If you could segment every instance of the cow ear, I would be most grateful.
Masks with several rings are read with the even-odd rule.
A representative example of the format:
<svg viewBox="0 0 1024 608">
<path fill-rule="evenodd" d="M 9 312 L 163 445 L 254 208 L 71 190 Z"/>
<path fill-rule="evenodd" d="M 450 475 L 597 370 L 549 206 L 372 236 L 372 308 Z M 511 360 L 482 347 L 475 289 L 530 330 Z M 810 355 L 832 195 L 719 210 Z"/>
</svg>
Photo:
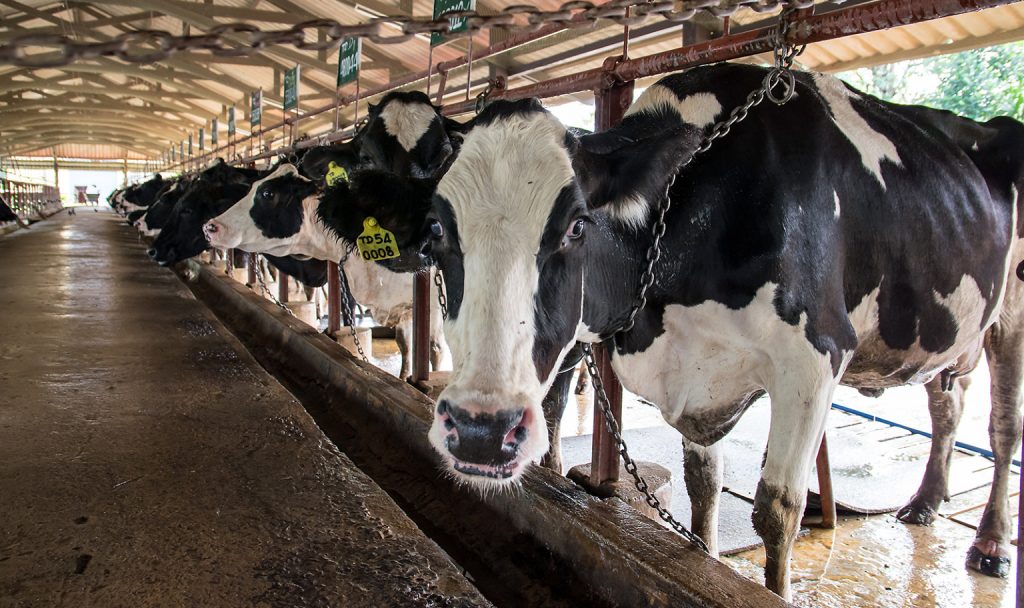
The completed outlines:
<svg viewBox="0 0 1024 608">
<path fill-rule="evenodd" d="M 666 122 L 651 116 L 628 117 L 622 124 L 610 130 L 580 137 L 573 144 L 574 135 L 567 135 L 567 142 L 573 157 L 573 165 L 589 207 L 605 209 L 610 215 L 638 224 L 646 219 L 647 210 L 660 199 L 668 182 L 679 166 L 695 149 L 699 141 L 699 131 L 690 125 L 668 122 L 670 128 L 665 128 Z"/>
</svg>

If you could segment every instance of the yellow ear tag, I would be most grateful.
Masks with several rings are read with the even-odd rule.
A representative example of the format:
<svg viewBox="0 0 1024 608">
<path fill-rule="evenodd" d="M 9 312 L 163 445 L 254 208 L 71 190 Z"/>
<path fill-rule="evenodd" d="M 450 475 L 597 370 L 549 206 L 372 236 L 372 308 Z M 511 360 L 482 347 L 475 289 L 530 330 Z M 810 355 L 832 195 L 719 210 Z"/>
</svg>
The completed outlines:
<svg viewBox="0 0 1024 608">
<path fill-rule="evenodd" d="M 363 221 L 364 230 L 357 239 L 357 246 L 362 259 L 369 261 L 379 261 L 399 257 L 397 245 L 393 234 L 380 226 L 375 218 L 369 216 Z"/>
<path fill-rule="evenodd" d="M 329 168 L 325 177 L 327 187 L 333 186 L 342 181 L 347 182 L 350 180 L 346 169 L 332 160 L 329 164 Z"/>
</svg>

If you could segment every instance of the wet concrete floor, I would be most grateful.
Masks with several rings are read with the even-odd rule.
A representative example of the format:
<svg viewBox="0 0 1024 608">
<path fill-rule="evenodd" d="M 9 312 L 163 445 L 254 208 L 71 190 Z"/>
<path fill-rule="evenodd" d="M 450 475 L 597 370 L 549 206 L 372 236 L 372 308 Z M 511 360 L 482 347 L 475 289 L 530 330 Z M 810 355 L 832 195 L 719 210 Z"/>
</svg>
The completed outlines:
<svg viewBox="0 0 1024 608">
<path fill-rule="evenodd" d="M 474 606 L 487 604 L 444 553 L 417 528 L 380 489 L 326 439 L 293 397 L 259 367 L 209 311 L 169 271 L 149 262 L 133 231 L 110 212 L 81 212 L 75 217 L 60 215 L 0 241 L 0 607 L 116 606 Z"/>
</svg>

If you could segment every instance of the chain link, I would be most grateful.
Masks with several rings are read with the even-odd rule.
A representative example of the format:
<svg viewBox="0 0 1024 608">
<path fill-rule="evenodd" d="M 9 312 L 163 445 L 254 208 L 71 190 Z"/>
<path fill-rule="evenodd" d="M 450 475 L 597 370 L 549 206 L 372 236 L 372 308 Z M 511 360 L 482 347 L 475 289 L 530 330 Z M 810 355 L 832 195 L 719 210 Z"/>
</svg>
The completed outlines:
<svg viewBox="0 0 1024 608">
<path fill-rule="evenodd" d="M 295 317 L 295 313 L 276 297 L 265 283 L 261 270 L 258 265 L 259 255 L 255 253 L 248 253 L 248 262 L 250 266 L 254 270 L 253 274 L 255 275 L 258 284 L 266 298 L 283 310 L 290 316 Z M 278 270 L 279 274 L 282 271 Z"/>
<path fill-rule="evenodd" d="M 595 361 L 591 345 L 583 343 L 584 360 L 591 375 L 594 390 L 595 398 L 601 409 L 606 428 L 611 436 L 623 461 L 625 468 L 632 478 L 636 488 L 644 497 L 647 504 L 658 513 L 659 517 L 686 539 L 706 553 L 710 551 L 705 542 L 681 523 L 662 505 L 660 500 L 654 495 L 645 479 L 640 474 L 636 463 L 629 454 L 627 446 L 623 438 L 610 406 L 599 371 Z"/>
<path fill-rule="evenodd" d="M 352 252 L 350 248 L 337 265 L 339 278 L 339 289 L 342 301 L 341 311 L 345 325 L 348 326 L 351 338 L 358 353 L 364 362 L 371 363 L 365 353 L 357 334 L 354 316 L 352 299 L 349 293 L 349 288 L 346 276 L 344 270 L 344 266 Z"/>
<path fill-rule="evenodd" d="M 443 276 L 440 268 L 434 268 L 434 281 L 437 291 L 437 297 L 440 310 L 444 320 L 448 320 L 448 314 L 447 301 Z"/>
<path fill-rule="evenodd" d="M 701 9 L 718 17 L 729 16 L 744 7 L 762 14 L 776 9 L 808 8 L 813 0 L 657 0 L 646 2 L 635 0 L 611 0 L 601 4 L 575 0 L 564 3 L 556 10 L 543 10 L 524 4 L 509 6 L 494 14 L 483 15 L 471 10 L 450 12 L 439 18 L 404 16 L 383 16 L 358 24 L 343 24 L 331 19 L 316 19 L 299 23 L 287 29 L 264 31 L 255 25 L 244 23 L 225 23 L 198 35 L 174 35 L 167 31 L 148 29 L 126 32 L 102 42 L 78 42 L 66 36 L 31 33 L 17 37 L 0 46 L 0 63 L 32 68 L 61 67 L 78 60 L 102 57 L 115 57 L 129 63 L 152 63 L 161 61 L 179 52 L 202 51 L 218 56 L 236 57 L 256 54 L 269 47 L 290 45 L 302 50 L 335 50 L 345 37 L 365 38 L 376 44 L 402 43 L 416 36 L 434 33 L 449 34 L 454 20 L 465 19 L 467 30 L 458 34 L 465 35 L 485 29 L 496 28 L 529 32 L 551 24 L 571 28 L 589 27 L 601 20 L 634 27 L 653 15 L 677 24 L 689 20 Z M 28 53 L 29 49 L 50 48 L 54 52 Z"/>
</svg>

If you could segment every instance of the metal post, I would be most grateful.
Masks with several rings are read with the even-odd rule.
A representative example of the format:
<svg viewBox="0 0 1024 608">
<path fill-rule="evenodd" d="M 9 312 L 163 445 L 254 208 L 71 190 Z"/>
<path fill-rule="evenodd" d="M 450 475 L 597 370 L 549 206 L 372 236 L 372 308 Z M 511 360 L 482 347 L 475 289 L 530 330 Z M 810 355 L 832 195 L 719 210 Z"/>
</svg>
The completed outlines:
<svg viewBox="0 0 1024 608">
<path fill-rule="evenodd" d="M 827 433 L 823 433 L 816 460 L 816 468 L 819 486 L 819 493 L 821 505 L 822 516 L 821 527 L 834 530 L 837 517 L 833 490 L 827 440 Z"/>
<path fill-rule="evenodd" d="M 247 286 L 251 288 L 255 288 L 257 281 L 257 277 L 256 273 L 259 271 L 258 266 L 259 265 L 254 256 L 246 256 L 247 278 Z"/>
<path fill-rule="evenodd" d="M 283 303 L 287 303 L 289 295 L 289 276 L 280 270 L 278 270 L 278 300 Z"/>
<path fill-rule="evenodd" d="M 340 280 L 337 263 L 332 262 L 328 262 L 328 293 L 327 297 L 328 311 L 328 321 L 327 331 L 330 336 L 341 329 L 341 301 Z"/>
<path fill-rule="evenodd" d="M 594 408 L 594 430 L 592 450 L 591 483 L 596 486 L 619 480 L 619 455 L 613 440 L 606 428 L 602 412 L 595 401 Z M 595 97 L 595 127 L 597 131 L 606 130 L 619 123 L 632 100 L 635 83 L 631 82 L 615 85 L 606 90 L 597 91 Z M 595 348 L 596 362 L 599 368 L 612 411 L 621 429 L 622 387 L 612 369 L 609 353 L 604 347 Z"/>
<path fill-rule="evenodd" d="M 412 382 L 426 382 L 429 378 L 429 339 L 430 317 L 430 273 L 418 273 L 414 275 L 413 292 L 413 303 Z"/>
</svg>

